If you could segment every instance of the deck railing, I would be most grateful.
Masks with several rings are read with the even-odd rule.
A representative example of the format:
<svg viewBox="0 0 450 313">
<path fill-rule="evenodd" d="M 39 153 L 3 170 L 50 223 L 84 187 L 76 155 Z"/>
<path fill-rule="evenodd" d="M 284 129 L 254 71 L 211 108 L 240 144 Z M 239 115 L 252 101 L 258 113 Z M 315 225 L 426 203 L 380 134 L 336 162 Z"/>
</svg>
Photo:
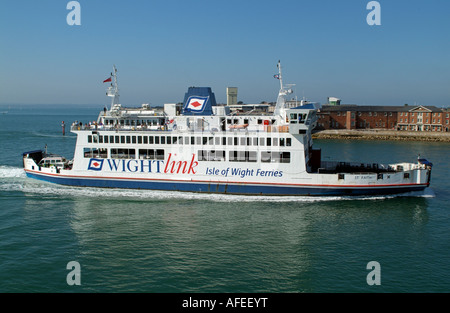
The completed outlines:
<svg viewBox="0 0 450 313">
<path fill-rule="evenodd" d="M 126 126 L 94 125 L 72 125 L 70 129 L 73 131 L 112 131 L 116 132 L 133 131 L 168 131 L 189 132 L 211 132 L 213 133 L 221 131 L 240 133 L 245 132 L 256 132 L 279 133 L 289 133 L 289 125 L 273 126 L 275 125 L 253 125 L 249 127 L 241 128 L 227 128 L 224 130 L 219 130 L 219 128 L 206 126 L 202 127 L 198 125 L 194 124 L 189 127 L 177 127 L 171 124 L 166 125 L 148 126 Z"/>
</svg>

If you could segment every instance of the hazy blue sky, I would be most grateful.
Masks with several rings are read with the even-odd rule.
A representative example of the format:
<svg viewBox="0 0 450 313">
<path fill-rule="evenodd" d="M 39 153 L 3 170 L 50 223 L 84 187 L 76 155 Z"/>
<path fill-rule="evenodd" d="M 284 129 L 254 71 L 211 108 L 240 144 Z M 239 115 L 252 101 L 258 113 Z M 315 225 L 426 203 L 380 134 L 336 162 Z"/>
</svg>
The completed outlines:
<svg viewBox="0 0 450 313">
<path fill-rule="evenodd" d="M 369 26 L 366 21 L 368 13 L 366 0 L 269 0 L 149 1 L 79 0 L 81 7 L 81 26 L 69 26 L 66 21 L 67 13 L 67 0 L 0 0 L 0 104 L 34 103 L 39 104 L 109 104 L 102 81 L 108 77 L 114 63 L 118 67 L 121 101 L 123 105 L 160 104 L 182 101 L 188 86 L 211 86 L 219 102 L 225 102 L 226 86 L 238 86 L 238 99 L 247 103 L 276 100 L 279 85 L 274 76 L 278 59 L 282 61 L 285 83 L 294 83 L 297 96 L 324 103 L 329 95 L 339 97 L 346 103 L 373 105 L 393 105 L 414 104 L 450 106 L 450 0 L 381 0 L 381 26 Z"/>
</svg>

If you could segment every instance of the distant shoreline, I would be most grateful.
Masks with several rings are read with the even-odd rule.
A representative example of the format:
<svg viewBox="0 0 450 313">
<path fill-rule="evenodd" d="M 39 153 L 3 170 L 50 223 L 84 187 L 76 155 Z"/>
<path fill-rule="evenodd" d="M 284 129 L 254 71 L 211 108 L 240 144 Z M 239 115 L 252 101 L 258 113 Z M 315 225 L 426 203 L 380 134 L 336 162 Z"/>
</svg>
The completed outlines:
<svg viewBox="0 0 450 313">
<path fill-rule="evenodd" d="M 416 132 L 400 131 L 378 130 L 322 130 L 312 134 L 313 139 L 334 139 L 357 140 L 387 140 L 410 141 L 419 141 L 442 142 L 450 142 L 450 133 L 444 132 Z"/>
</svg>

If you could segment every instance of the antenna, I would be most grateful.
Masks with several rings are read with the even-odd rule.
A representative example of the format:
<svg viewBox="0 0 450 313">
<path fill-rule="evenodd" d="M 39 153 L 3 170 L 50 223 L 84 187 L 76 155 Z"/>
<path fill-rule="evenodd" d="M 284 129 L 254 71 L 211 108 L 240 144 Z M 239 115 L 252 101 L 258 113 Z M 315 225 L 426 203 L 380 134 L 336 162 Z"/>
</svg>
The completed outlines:
<svg viewBox="0 0 450 313">
<path fill-rule="evenodd" d="M 277 67 L 279 71 L 278 76 L 278 77 L 280 81 L 280 88 L 282 91 L 283 87 L 282 72 L 281 61 L 279 60 L 277 64 Z"/>
<path fill-rule="evenodd" d="M 117 70 L 114 64 L 113 67 L 113 71 L 111 74 L 111 75 L 114 79 L 114 83 L 113 84 L 112 82 L 110 87 L 108 87 L 106 95 L 112 98 L 110 111 L 112 109 L 115 104 L 119 104 L 119 93 L 117 75 Z"/>
<path fill-rule="evenodd" d="M 277 64 L 278 72 L 277 77 L 280 81 L 280 90 L 277 99 L 276 105 L 274 111 L 274 115 L 279 115 L 281 116 L 284 121 L 286 116 L 285 105 L 286 102 L 285 97 L 286 95 L 292 93 L 291 89 L 285 89 L 283 85 L 281 61 L 279 60 Z M 291 88 L 289 87 L 293 85 L 288 85 L 288 87 L 286 88 Z"/>
</svg>

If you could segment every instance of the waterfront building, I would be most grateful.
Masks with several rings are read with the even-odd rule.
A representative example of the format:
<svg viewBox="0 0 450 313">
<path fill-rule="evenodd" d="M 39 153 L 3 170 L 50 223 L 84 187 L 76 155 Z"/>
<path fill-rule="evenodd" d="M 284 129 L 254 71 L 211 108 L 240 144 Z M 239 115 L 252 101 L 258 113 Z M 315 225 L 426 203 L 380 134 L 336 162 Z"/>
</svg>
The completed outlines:
<svg viewBox="0 0 450 313">
<path fill-rule="evenodd" d="M 444 132 L 450 129 L 449 109 L 442 109 L 435 106 L 410 106 L 406 105 L 402 106 L 363 106 L 349 104 L 351 105 L 323 105 L 318 114 L 317 130 L 336 129 L 345 129 L 349 130 L 358 129 L 373 129 L 388 130 L 411 131 L 421 131 Z"/>
<path fill-rule="evenodd" d="M 318 115 L 318 125 L 317 129 L 345 129 L 349 130 L 354 129 L 395 129 L 397 122 L 397 115 L 400 107 L 390 106 L 369 106 L 347 105 L 323 105 Z"/>
<path fill-rule="evenodd" d="M 398 130 L 413 131 L 426 131 L 441 132 L 445 130 L 443 126 L 445 113 L 443 110 L 433 106 L 418 106 L 398 113 Z M 447 129 L 448 132 L 448 126 Z"/>
</svg>

